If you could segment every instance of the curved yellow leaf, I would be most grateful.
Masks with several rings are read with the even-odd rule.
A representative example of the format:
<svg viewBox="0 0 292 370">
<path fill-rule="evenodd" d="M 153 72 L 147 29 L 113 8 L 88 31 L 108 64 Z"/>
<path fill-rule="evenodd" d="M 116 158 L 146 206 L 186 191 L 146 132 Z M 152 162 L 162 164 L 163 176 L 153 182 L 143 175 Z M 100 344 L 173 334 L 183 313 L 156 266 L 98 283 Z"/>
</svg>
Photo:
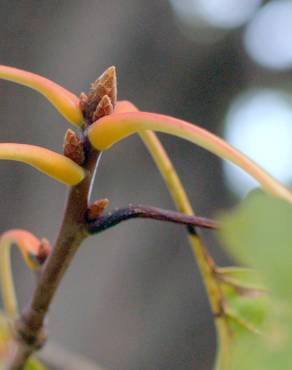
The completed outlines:
<svg viewBox="0 0 292 370">
<path fill-rule="evenodd" d="M 31 88 L 37 91 L 47 98 L 62 115 L 71 123 L 77 126 L 81 127 L 83 123 L 83 116 L 79 104 L 79 98 L 72 93 L 61 86 L 50 80 L 36 74 L 12 67 L 0 65 L 0 78 L 21 84 Z"/>
<path fill-rule="evenodd" d="M 115 108 L 114 113 L 125 113 L 134 112 L 138 112 L 139 110 L 136 105 L 131 102 L 126 100 L 122 100 L 117 102 Z"/>
<path fill-rule="evenodd" d="M 82 181 L 85 175 L 84 169 L 65 156 L 42 147 L 27 144 L 5 143 L 0 143 L 0 159 L 19 161 L 30 165 L 42 172 L 67 185 L 75 185 Z"/>
<path fill-rule="evenodd" d="M 17 315 L 18 308 L 17 307 L 17 302 L 11 269 L 10 254 L 10 247 L 14 244 L 18 247 L 23 257 L 25 262 L 29 268 L 34 270 L 38 269 L 40 265 L 37 260 L 41 253 L 49 254 L 49 248 L 45 251 L 41 249 L 46 246 L 41 241 L 28 231 L 19 229 L 14 229 L 8 231 L 1 235 L 0 242 L 0 272 L 2 296 L 6 312 L 10 318 L 14 319 Z"/>
<path fill-rule="evenodd" d="M 264 171 L 260 166 L 220 138 L 208 131 L 198 126 L 179 119 L 159 114 L 143 112 L 130 112 L 128 113 L 116 113 L 102 118 L 97 121 L 88 128 L 88 136 L 90 141 L 95 148 L 99 150 L 106 150 L 119 141 L 135 133 L 142 132 L 146 130 L 158 131 L 173 135 L 182 138 L 200 146 L 223 159 L 228 160 L 240 167 L 258 181 L 266 191 L 276 196 L 281 197 L 292 203 L 292 196 L 291 192 L 275 179 Z"/>
</svg>

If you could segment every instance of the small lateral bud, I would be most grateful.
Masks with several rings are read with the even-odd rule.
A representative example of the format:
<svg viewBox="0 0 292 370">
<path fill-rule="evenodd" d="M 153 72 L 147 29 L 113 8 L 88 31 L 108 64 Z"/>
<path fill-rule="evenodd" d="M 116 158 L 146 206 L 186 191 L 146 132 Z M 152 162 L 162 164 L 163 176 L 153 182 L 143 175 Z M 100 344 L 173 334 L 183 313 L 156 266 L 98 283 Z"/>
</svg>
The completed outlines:
<svg viewBox="0 0 292 370">
<path fill-rule="evenodd" d="M 63 147 L 64 149 L 64 155 L 69 158 L 73 160 L 77 164 L 81 165 L 84 163 L 85 159 L 85 155 L 83 145 L 80 138 L 79 137 L 73 130 L 69 129 L 68 129 L 65 134 Z"/>
<path fill-rule="evenodd" d="M 95 121 L 104 116 L 112 114 L 114 109 L 110 99 L 108 95 L 104 95 L 98 104 L 95 112 L 93 116 L 93 121 Z"/>
<path fill-rule="evenodd" d="M 104 210 L 108 207 L 109 203 L 109 201 L 107 198 L 103 198 L 103 199 L 96 200 L 94 203 L 89 206 L 86 213 L 86 217 L 89 222 L 94 221 L 103 214 Z"/>
<path fill-rule="evenodd" d="M 32 254 L 30 251 L 29 254 L 30 258 L 36 262 L 38 266 L 39 266 L 43 265 L 50 254 L 52 249 L 50 244 L 48 240 L 44 238 L 42 239 L 41 239 L 38 247 L 38 251 L 37 254 Z"/>
<path fill-rule="evenodd" d="M 50 255 L 51 251 L 51 246 L 48 240 L 44 238 L 40 240 L 39 252 L 37 258 L 38 262 L 42 265 L 46 260 L 49 255 Z"/>
</svg>

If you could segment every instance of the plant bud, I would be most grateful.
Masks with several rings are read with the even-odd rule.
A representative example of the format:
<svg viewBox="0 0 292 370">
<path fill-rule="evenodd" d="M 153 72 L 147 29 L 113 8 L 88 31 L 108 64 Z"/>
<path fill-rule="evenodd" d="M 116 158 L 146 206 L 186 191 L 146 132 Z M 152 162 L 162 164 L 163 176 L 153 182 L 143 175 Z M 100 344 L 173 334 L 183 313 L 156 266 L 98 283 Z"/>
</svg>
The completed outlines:
<svg viewBox="0 0 292 370">
<path fill-rule="evenodd" d="M 80 165 L 84 163 L 85 159 L 85 155 L 83 145 L 80 138 L 79 137 L 73 130 L 69 129 L 68 129 L 65 134 L 63 147 L 64 149 L 64 155 L 72 160 L 76 163 Z"/>
<path fill-rule="evenodd" d="M 89 124 L 93 123 L 96 119 L 102 117 L 98 115 L 100 110 L 101 113 L 101 107 L 99 107 L 100 102 L 104 108 L 105 104 L 109 106 L 108 102 L 102 102 L 106 95 L 107 96 L 111 104 L 112 108 L 102 113 L 108 112 L 112 112 L 115 106 L 117 98 L 117 87 L 116 74 L 115 67 L 112 66 L 107 69 L 91 86 L 90 90 L 88 94 L 82 93 L 80 96 L 80 107 L 83 113 Z"/>
<path fill-rule="evenodd" d="M 37 256 L 37 258 L 38 262 L 42 265 L 44 263 L 51 252 L 51 246 L 48 240 L 44 238 L 42 239 L 41 239 L 39 247 L 39 252 Z"/>
<path fill-rule="evenodd" d="M 109 204 L 109 200 L 107 198 L 103 198 L 103 199 L 96 200 L 94 203 L 89 206 L 86 213 L 86 217 L 89 222 L 94 221 L 103 214 L 105 209 L 107 208 Z"/>
<path fill-rule="evenodd" d="M 98 104 L 95 112 L 93 116 L 93 121 L 95 121 L 104 116 L 109 115 L 113 113 L 113 106 L 110 99 L 108 95 L 104 95 L 103 97 Z"/>
</svg>

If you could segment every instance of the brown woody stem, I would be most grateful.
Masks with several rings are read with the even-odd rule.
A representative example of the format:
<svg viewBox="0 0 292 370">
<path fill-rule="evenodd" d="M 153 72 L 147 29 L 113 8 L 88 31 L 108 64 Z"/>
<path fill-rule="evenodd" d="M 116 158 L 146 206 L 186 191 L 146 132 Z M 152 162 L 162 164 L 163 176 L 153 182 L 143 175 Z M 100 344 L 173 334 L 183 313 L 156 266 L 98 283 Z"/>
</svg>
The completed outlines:
<svg viewBox="0 0 292 370">
<path fill-rule="evenodd" d="M 68 195 L 66 207 L 61 228 L 52 252 L 44 266 L 31 301 L 28 307 L 22 314 L 16 326 L 16 345 L 12 361 L 9 368 L 11 370 L 20 370 L 24 368 L 26 361 L 33 352 L 42 347 L 46 339 L 46 335 L 44 327 L 44 322 L 53 298 L 62 278 L 81 243 L 88 234 L 87 233 L 84 221 L 84 216 L 87 210 L 91 187 L 94 176 L 95 168 L 99 157 L 99 153 L 90 149 L 88 154 L 88 158 L 84 167 L 87 171 L 87 177 L 79 184 L 71 188 Z"/>
<path fill-rule="evenodd" d="M 65 141 L 65 154 L 73 155 L 74 160 L 81 157 L 79 154 L 84 152 L 84 164 L 83 161 L 83 155 L 80 163 L 85 171 L 86 175 L 82 182 L 75 186 L 71 187 L 68 196 L 62 224 L 55 244 L 53 250 L 44 265 L 35 290 L 27 309 L 23 311 L 15 326 L 15 343 L 14 350 L 8 370 L 23 370 L 27 361 L 32 353 L 42 347 L 46 339 L 46 332 L 44 326 L 45 320 L 53 298 L 64 275 L 81 243 L 88 235 L 86 217 L 93 180 L 100 153 L 94 149 L 86 138 L 82 142 L 72 133 L 67 133 Z M 81 103 L 81 107 L 85 120 L 85 127 L 93 123 L 94 117 L 100 117 L 112 111 L 110 108 L 104 108 L 109 106 L 113 109 L 116 101 L 116 76 L 114 67 L 110 67 L 103 74 L 92 86 L 88 95 L 82 93 Z"/>
</svg>

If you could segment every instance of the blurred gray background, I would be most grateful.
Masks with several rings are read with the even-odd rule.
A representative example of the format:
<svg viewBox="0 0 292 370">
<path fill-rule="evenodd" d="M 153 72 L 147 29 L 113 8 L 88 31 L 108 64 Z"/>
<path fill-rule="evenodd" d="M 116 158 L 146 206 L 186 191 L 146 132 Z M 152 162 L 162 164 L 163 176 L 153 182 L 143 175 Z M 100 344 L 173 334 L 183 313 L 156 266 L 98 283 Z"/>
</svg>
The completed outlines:
<svg viewBox="0 0 292 370">
<path fill-rule="evenodd" d="M 259 155 L 265 165 L 276 163 L 270 171 L 287 183 L 291 178 L 291 144 L 286 151 L 284 144 L 292 130 L 291 96 L 292 34 L 292 6 L 289 0 L 270 1 L 250 0 L 102 0 L 98 1 L 56 0 L 0 0 L 0 63 L 14 66 L 36 72 L 58 82 L 77 94 L 88 89 L 89 84 L 111 65 L 117 66 L 119 99 L 130 99 L 143 110 L 165 113 L 195 122 L 236 144 L 239 136 L 246 145 L 242 150 L 256 149 L 250 156 Z M 82 354 L 108 370 L 211 370 L 214 358 L 215 338 L 211 315 L 201 280 L 182 227 L 140 220 L 125 223 L 89 240 L 83 245 L 65 278 L 52 306 L 49 321 L 50 340 L 67 349 Z M 53 180 L 24 165 L 2 161 L 0 165 L 0 231 L 16 227 L 27 229 L 54 242 L 61 219 L 67 189 Z M 147 204 L 172 209 L 173 205 L 150 157 L 138 137 L 130 137 L 104 154 L 96 177 L 93 198 L 109 197 L 112 207 L 126 206 L 129 202 Z M 252 186 L 210 154 L 182 140 L 160 135 L 177 168 L 197 213 L 212 217 L 219 211 L 233 206 Z M 44 98 L 29 89 L 0 80 L 1 142 L 31 143 L 61 151 L 64 133 L 69 126 Z M 20 303 L 25 306 L 33 287 L 33 280 L 16 251 L 12 257 Z M 219 264 L 229 263 L 214 236 L 207 232 L 203 237 Z M 244 126 L 251 122 L 259 129 L 245 140 Z M 258 123 L 263 121 L 272 131 L 264 135 Z M 270 143 L 269 138 L 277 142 L 281 150 Z M 265 122 L 272 115 L 274 124 Z M 271 113 L 271 107 L 278 107 L 279 111 Z M 275 135 L 280 132 L 285 134 L 275 140 Z M 229 127 L 240 129 L 234 133 Z M 268 141 L 269 146 L 260 145 Z"/>
</svg>

